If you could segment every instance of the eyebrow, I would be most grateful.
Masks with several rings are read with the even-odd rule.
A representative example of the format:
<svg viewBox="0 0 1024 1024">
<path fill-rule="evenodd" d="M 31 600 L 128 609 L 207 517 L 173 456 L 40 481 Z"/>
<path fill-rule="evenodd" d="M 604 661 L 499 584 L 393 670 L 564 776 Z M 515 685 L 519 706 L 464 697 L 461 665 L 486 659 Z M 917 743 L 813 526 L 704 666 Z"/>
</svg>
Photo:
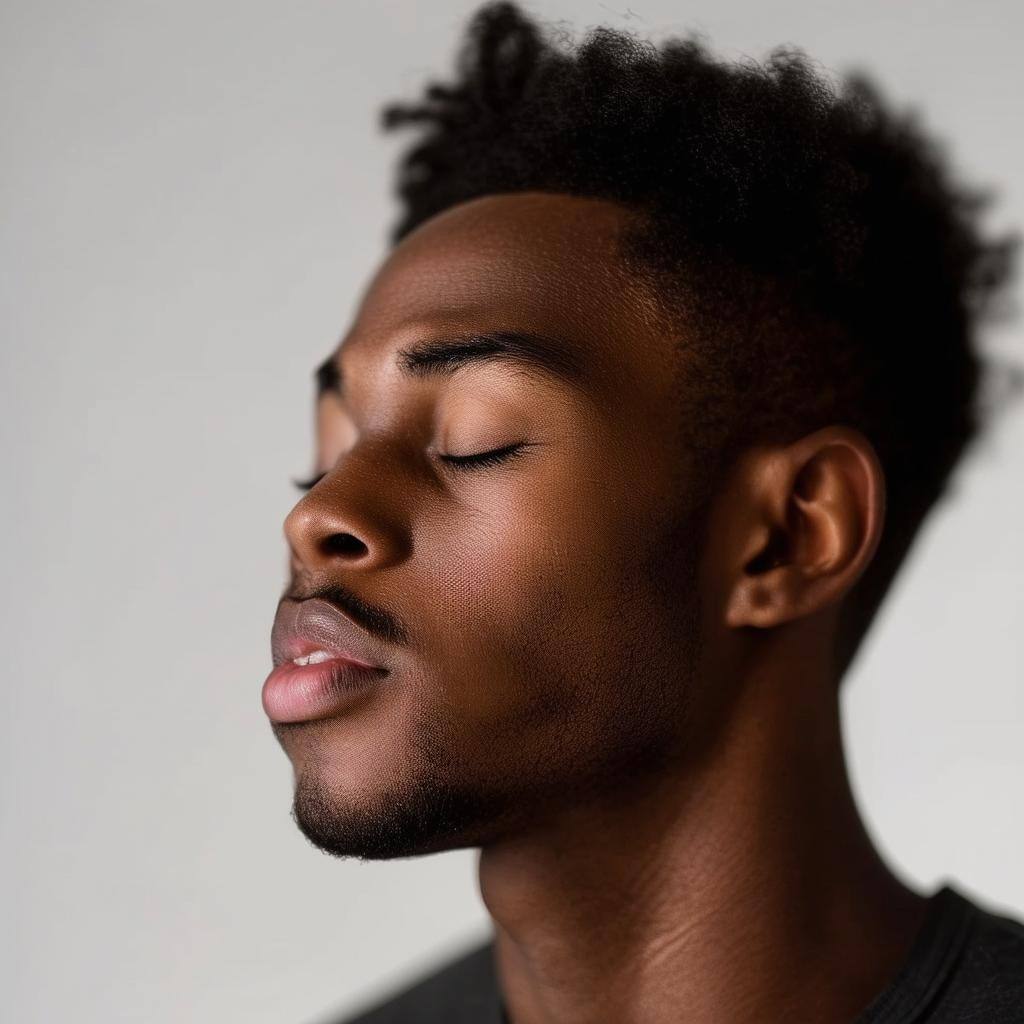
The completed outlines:
<svg viewBox="0 0 1024 1024">
<path fill-rule="evenodd" d="M 530 332 L 514 331 L 495 331 L 419 341 L 398 351 L 395 358 L 396 364 L 407 377 L 418 380 L 449 378 L 466 365 L 499 362 L 535 369 L 579 388 L 583 388 L 586 372 L 578 350 L 561 340 Z M 328 392 L 344 397 L 344 379 L 332 353 L 314 372 L 318 398 Z"/>
</svg>

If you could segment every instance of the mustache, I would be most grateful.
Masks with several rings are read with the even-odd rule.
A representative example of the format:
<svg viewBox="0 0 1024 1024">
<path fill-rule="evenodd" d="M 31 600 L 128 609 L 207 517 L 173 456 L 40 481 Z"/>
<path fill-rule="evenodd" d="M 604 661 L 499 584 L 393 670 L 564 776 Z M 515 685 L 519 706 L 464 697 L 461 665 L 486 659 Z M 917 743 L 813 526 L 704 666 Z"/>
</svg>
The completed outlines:
<svg viewBox="0 0 1024 1024">
<path fill-rule="evenodd" d="M 286 599 L 299 602 L 316 598 L 328 602 L 353 620 L 369 634 L 390 644 L 405 645 L 409 639 L 409 630 L 399 619 L 381 609 L 366 602 L 348 588 L 336 582 L 319 587 L 303 587 L 293 578 L 279 600 L 278 605 Z"/>
</svg>

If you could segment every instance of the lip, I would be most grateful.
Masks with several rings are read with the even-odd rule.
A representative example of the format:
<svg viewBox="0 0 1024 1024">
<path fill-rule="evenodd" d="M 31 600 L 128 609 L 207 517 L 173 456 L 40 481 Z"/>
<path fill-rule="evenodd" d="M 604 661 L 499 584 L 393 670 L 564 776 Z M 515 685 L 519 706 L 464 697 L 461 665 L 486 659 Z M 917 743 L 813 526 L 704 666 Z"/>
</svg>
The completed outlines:
<svg viewBox="0 0 1024 1024">
<path fill-rule="evenodd" d="M 387 674 L 386 670 L 367 667 L 339 658 L 303 666 L 288 662 L 274 668 L 263 683 L 261 695 L 264 711 L 273 722 L 280 723 L 309 721 L 336 715 L 356 703 L 379 683 Z"/>
<path fill-rule="evenodd" d="M 323 650 L 340 659 L 371 668 L 386 669 L 387 654 L 380 644 L 339 609 L 325 600 L 316 598 L 303 601 L 284 599 L 279 602 L 272 629 L 271 642 L 273 665 L 277 667 L 318 650 Z"/>
<path fill-rule="evenodd" d="M 303 601 L 283 599 L 279 602 L 271 634 L 271 647 L 274 667 L 264 682 L 261 694 L 264 711 L 274 722 L 296 722 L 326 717 L 340 712 L 388 675 L 387 653 L 381 645 L 346 615 L 327 601 L 317 598 Z M 306 665 L 295 664 L 294 659 L 320 650 L 330 655 L 329 659 Z"/>
</svg>

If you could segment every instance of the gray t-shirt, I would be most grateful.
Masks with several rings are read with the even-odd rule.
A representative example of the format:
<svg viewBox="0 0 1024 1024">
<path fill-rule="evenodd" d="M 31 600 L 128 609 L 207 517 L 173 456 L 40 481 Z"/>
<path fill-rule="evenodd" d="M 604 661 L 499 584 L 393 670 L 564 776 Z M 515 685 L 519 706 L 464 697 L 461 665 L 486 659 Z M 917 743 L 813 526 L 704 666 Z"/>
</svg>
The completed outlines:
<svg viewBox="0 0 1024 1024">
<path fill-rule="evenodd" d="M 986 910 L 947 883 L 931 893 L 926 915 L 904 964 L 892 981 L 850 1024 L 1024 1024 L 1024 922 Z M 494 967 L 493 941 L 474 947 L 358 1015 L 345 1018 L 337 1024 L 508 1024 Z"/>
</svg>

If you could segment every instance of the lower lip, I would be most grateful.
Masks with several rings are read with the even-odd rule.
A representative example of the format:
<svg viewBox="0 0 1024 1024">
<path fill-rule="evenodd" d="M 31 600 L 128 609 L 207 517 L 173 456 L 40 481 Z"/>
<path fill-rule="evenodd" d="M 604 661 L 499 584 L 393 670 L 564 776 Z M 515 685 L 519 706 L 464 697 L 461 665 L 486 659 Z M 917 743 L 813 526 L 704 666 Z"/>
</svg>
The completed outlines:
<svg viewBox="0 0 1024 1024">
<path fill-rule="evenodd" d="M 388 671 L 338 659 L 306 665 L 286 662 L 273 669 L 263 684 L 261 697 L 264 710 L 273 722 L 295 722 L 319 719 L 336 714 L 357 702 L 387 675 Z"/>
</svg>

